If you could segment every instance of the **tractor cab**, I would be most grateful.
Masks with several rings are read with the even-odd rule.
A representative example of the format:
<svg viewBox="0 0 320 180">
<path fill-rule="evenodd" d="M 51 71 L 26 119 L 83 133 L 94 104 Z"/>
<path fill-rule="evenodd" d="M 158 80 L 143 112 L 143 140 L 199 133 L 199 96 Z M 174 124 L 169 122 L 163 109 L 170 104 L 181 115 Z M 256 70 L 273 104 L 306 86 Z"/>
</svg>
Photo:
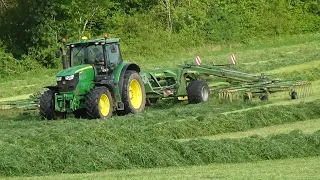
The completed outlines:
<svg viewBox="0 0 320 180">
<path fill-rule="evenodd" d="M 43 118 L 48 119 L 56 119 L 59 114 L 65 115 L 71 111 L 75 117 L 87 117 L 91 119 L 111 117 L 113 113 L 125 114 L 132 113 L 138 113 L 143 111 L 145 106 L 145 93 L 144 84 L 139 74 L 140 70 L 139 66 L 133 63 L 127 62 L 123 62 L 120 51 L 120 40 L 115 38 L 108 38 L 106 35 L 105 38 L 89 40 L 83 39 L 79 42 L 65 44 L 66 40 L 63 39 L 64 47 L 60 49 L 62 53 L 62 61 L 63 69 L 56 74 L 57 85 L 53 86 L 45 86 L 49 89 L 40 97 L 40 113 Z"/>
<path fill-rule="evenodd" d="M 75 43 L 71 43 L 66 46 L 68 48 L 67 52 L 68 52 L 67 58 L 69 67 L 72 67 L 85 64 L 89 64 L 96 68 L 98 74 L 102 74 L 107 72 L 111 72 L 123 62 L 120 51 L 119 43 L 119 39 L 100 39 L 88 41 L 84 39 L 82 41 Z"/>
</svg>

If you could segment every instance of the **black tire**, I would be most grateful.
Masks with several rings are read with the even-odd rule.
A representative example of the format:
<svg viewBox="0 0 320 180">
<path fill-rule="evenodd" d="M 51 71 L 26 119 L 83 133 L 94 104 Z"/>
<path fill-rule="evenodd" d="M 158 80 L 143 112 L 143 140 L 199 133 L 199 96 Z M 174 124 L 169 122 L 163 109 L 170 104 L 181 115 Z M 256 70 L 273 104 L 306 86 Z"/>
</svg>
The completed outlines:
<svg viewBox="0 0 320 180">
<path fill-rule="evenodd" d="M 208 85 L 206 81 L 195 80 L 190 82 L 187 88 L 188 102 L 191 104 L 195 104 L 208 101 L 209 99 L 209 95 L 210 93 Z"/>
<path fill-rule="evenodd" d="M 55 91 L 51 90 L 47 90 L 41 95 L 40 100 L 40 115 L 42 119 L 52 120 L 56 120 L 55 101 L 54 97 Z"/>
<path fill-rule="evenodd" d="M 250 92 L 246 92 L 243 96 L 244 103 L 245 102 L 253 101 L 252 100 L 252 93 Z"/>
<path fill-rule="evenodd" d="M 297 92 L 295 91 L 293 91 L 290 93 L 291 99 L 297 99 L 298 97 Z"/>
<path fill-rule="evenodd" d="M 156 104 L 159 99 L 160 98 L 147 98 L 146 101 L 146 106 L 151 106 L 155 104 Z"/>
<path fill-rule="evenodd" d="M 243 98 L 244 102 L 248 102 L 250 99 L 248 94 L 246 94 L 248 93 L 244 94 Z"/>
<path fill-rule="evenodd" d="M 122 100 L 124 104 L 124 110 L 119 114 L 127 114 L 132 113 L 134 114 L 142 112 L 144 110 L 146 102 L 146 97 L 145 88 L 141 78 L 139 74 L 135 71 L 127 71 L 125 74 L 123 84 Z M 130 87 L 131 83 L 135 83 L 133 85 L 137 88 L 137 92 L 130 91 Z M 130 98 L 130 94 L 138 101 L 134 102 L 133 98 Z"/>
<path fill-rule="evenodd" d="M 268 99 L 268 94 L 266 93 L 264 93 L 259 96 L 259 97 L 261 101 L 267 101 Z"/>
<path fill-rule="evenodd" d="M 87 116 L 91 119 L 104 119 L 112 116 L 113 110 L 113 100 L 111 94 L 107 88 L 105 87 L 95 87 L 90 93 L 86 95 L 85 100 L 86 112 Z M 99 103 L 103 103 L 101 101 L 106 104 L 101 104 Z"/>
</svg>

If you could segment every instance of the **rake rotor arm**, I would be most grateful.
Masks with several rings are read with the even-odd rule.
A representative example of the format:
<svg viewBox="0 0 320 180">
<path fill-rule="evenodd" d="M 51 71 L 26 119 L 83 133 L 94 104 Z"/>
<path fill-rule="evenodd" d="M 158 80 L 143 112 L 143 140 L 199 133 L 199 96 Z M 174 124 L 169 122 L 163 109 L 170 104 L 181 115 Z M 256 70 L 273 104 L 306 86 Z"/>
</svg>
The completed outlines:
<svg viewBox="0 0 320 180">
<path fill-rule="evenodd" d="M 211 75 L 219 77 L 237 81 L 246 82 L 262 82 L 269 81 L 269 78 L 266 76 L 262 74 L 263 75 L 258 75 L 247 73 L 242 72 L 233 70 L 226 69 L 221 67 L 222 66 L 199 66 L 187 64 L 188 65 L 182 65 L 183 70 L 184 68 L 185 73 L 194 74 L 202 74 Z"/>
</svg>

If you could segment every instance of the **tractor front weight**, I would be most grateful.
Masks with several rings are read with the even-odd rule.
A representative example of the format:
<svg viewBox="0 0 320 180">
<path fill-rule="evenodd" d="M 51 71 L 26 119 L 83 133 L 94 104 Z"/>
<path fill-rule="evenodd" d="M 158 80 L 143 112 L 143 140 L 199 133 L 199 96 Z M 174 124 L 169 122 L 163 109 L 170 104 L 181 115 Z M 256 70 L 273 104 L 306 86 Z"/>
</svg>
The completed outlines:
<svg viewBox="0 0 320 180">
<path fill-rule="evenodd" d="M 83 96 L 79 96 L 72 94 L 66 93 L 64 94 L 55 94 L 55 109 L 60 112 L 67 112 L 69 113 L 77 110 L 81 108 L 84 108 L 84 104 L 81 104 L 81 100 L 85 98 Z"/>
</svg>

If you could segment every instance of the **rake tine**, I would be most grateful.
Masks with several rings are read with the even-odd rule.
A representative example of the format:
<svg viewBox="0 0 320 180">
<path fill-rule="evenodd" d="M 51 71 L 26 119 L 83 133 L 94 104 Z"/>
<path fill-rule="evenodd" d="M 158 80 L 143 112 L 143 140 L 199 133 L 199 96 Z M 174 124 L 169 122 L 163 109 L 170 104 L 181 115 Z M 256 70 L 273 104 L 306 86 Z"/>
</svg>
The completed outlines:
<svg viewBox="0 0 320 180">
<path fill-rule="evenodd" d="M 303 85 L 304 97 L 304 98 L 307 97 L 307 86 L 305 85 Z"/>
<path fill-rule="evenodd" d="M 300 85 L 300 90 L 301 98 L 304 98 L 304 89 L 302 85 Z"/>
<path fill-rule="evenodd" d="M 309 83 L 310 96 L 312 93 L 313 95 L 313 87 L 311 83 Z"/>
</svg>

